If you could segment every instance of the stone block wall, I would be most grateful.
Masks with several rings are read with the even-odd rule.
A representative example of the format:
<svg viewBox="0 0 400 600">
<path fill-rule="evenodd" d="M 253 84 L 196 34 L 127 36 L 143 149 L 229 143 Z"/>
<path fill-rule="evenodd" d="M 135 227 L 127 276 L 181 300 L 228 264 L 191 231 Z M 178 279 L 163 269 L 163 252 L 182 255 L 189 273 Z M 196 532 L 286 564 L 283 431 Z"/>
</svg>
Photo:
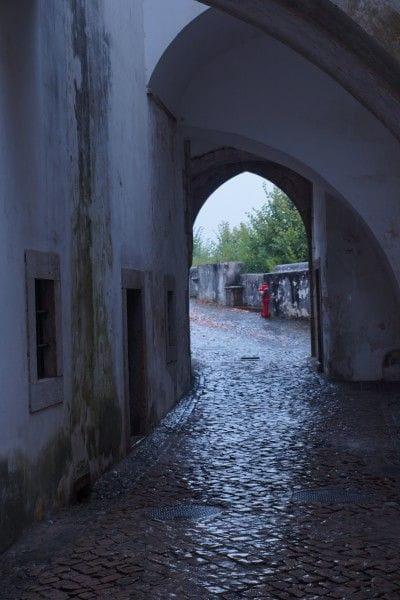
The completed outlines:
<svg viewBox="0 0 400 600">
<path fill-rule="evenodd" d="M 197 298 L 199 293 L 199 284 L 198 267 L 193 267 L 190 269 L 189 280 L 189 297 L 192 298 Z"/>
<path fill-rule="evenodd" d="M 250 273 L 246 274 L 241 274 L 241 283 L 243 287 L 243 305 L 247 308 L 251 308 L 259 310 L 261 309 L 261 297 L 259 291 L 260 286 L 266 281 L 266 274 L 262 273 Z"/>
<path fill-rule="evenodd" d="M 191 268 L 189 278 L 189 284 L 190 296 L 206 302 L 214 302 L 221 305 L 227 305 L 226 287 L 233 286 L 242 285 L 240 280 L 243 269 L 243 264 L 239 262 L 222 262 L 224 263 L 207 264 Z"/>
<path fill-rule="evenodd" d="M 232 305 L 231 296 L 227 290 L 231 286 L 242 286 L 242 308 L 261 310 L 261 299 L 259 288 L 263 282 L 268 281 L 271 289 L 271 312 L 273 316 L 283 318 L 310 318 L 310 297 L 308 267 L 308 263 L 297 263 L 286 265 L 278 265 L 271 273 L 243 273 L 243 263 L 227 263 L 211 264 L 194 267 L 190 270 L 189 284 L 190 296 L 203 301 L 213 302 L 225 306 Z"/>
<path fill-rule="evenodd" d="M 299 267 L 283 270 L 282 267 L 291 267 L 291 265 L 283 265 L 276 268 L 273 272 L 266 274 L 266 278 L 269 283 L 271 291 L 271 299 L 270 308 L 273 315 L 277 317 L 288 318 L 309 318 L 311 313 L 310 306 L 310 295 L 308 266 L 304 267 L 304 263 L 300 263 Z"/>
</svg>

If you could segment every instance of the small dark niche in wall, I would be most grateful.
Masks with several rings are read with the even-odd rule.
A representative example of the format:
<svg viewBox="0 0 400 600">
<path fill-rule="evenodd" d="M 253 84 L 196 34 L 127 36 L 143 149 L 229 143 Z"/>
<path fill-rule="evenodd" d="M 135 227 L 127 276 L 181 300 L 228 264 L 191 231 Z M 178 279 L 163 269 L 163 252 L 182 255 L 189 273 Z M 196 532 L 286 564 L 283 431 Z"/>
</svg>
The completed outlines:
<svg viewBox="0 0 400 600">
<path fill-rule="evenodd" d="M 55 284 L 54 280 L 48 279 L 35 279 L 36 336 L 37 364 L 37 379 L 43 379 L 57 376 L 56 322 L 55 303 Z"/>
<path fill-rule="evenodd" d="M 392 350 L 385 355 L 384 362 L 384 367 L 391 367 L 395 365 L 400 365 L 400 350 Z"/>
<path fill-rule="evenodd" d="M 73 501 L 77 503 L 81 503 L 89 501 L 92 489 L 92 485 L 90 475 L 90 473 L 87 473 L 78 478 L 74 483 L 73 488 Z"/>
<path fill-rule="evenodd" d="M 386 354 L 383 361 L 383 379 L 387 381 L 400 381 L 400 349 L 394 349 Z"/>
</svg>

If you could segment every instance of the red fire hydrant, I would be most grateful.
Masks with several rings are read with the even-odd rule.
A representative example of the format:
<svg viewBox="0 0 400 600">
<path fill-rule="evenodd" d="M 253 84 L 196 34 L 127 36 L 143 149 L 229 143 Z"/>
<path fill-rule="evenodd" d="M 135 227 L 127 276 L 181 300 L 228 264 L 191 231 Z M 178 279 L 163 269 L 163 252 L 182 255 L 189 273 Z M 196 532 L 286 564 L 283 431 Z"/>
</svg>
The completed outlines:
<svg viewBox="0 0 400 600">
<path fill-rule="evenodd" d="M 259 289 L 259 291 L 262 296 L 262 307 L 261 316 L 264 318 L 270 318 L 269 304 L 270 300 L 270 295 L 269 284 L 266 282 L 264 282 Z"/>
</svg>

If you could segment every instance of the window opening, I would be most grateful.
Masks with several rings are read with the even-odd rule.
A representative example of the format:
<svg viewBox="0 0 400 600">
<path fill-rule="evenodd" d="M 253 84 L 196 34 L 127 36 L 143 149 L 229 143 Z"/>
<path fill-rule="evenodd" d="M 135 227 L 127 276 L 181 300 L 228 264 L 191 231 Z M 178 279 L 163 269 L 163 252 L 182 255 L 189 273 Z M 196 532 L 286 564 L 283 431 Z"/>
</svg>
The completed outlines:
<svg viewBox="0 0 400 600">
<path fill-rule="evenodd" d="M 38 380 L 57 376 L 57 358 L 56 335 L 55 296 L 54 281 L 49 279 L 35 279 L 36 335 L 37 361 L 37 376 Z"/>
<path fill-rule="evenodd" d="M 61 305 L 61 295 L 60 262 L 57 254 L 50 252 L 44 252 L 33 250 L 25 250 L 25 257 L 27 328 L 27 349 L 29 384 L 29 410 L 33 413 L 61 403 L 63 399 L 64 388 L 63 375 Z"/>
</svg>

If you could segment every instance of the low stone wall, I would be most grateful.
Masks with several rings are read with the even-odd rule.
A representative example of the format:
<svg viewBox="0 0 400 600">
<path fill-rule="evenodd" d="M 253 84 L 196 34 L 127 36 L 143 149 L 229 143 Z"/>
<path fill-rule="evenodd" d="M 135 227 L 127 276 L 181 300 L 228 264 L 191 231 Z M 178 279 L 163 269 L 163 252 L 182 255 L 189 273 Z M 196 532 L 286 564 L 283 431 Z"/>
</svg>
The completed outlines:
<svg viewBox="0 0 400 600">
<path fill-rule="evenodd" d="M 262 273 L 251 273 L 249 274 L 242 274 L 240 279 L 243 287 L 243 306 L 249 308 L 253 308 L 259 310 L 261 307 L 261 297 L 259 289 L 264 282 L 267 281 L 267 275 Z"/>
<path fill-rule="evenodd" d="M 261 297 L 259 289 L 263 282 L 268 281 L 271 291 L 271 297 L 270 308 L 272 316 L 283 318 L 310 318 L 310 298 L 308 268 L 308 263 L 299 263 L 277 266 L 272 272 L 251 274 L 243 273 L 243 264 L 238 262 L 229 262 L 225 263 L 203 265 L 191 268 L 189 285 L 190 297 L 227 306 L 233 306 L 261 310 Z"/>
<path fill-rule="evenodd" d="M 190 269 L 189 278 L 189 294 L 190 298 L 198 298 L 199 294 L 199 283 L 198 267 L 193 267 Z"/>
<path fill-rule="evenodd" d="M 243 263 L 239 262 L 222 262 L 224 263 L 208 264 L 190 268 L 189 283 L 190 296 L 204 301 L 213 302 L 223 305 L 231 305 L 229 299 L 231 295 L 227 290 L 231 285 L 235 287 L 241 285 L 240 279 L 243 268 Z"/>
<path fill-rule="evenodd" d="M 311 313 L 310 306 L 310 296 L 308 268 L 301 270 L 280 270 L 269 273 L 266 276 L 270 286 L 271 292 L 270 310 L 274 316 L 285 318 L 309 318 Z"/>
</svg>

